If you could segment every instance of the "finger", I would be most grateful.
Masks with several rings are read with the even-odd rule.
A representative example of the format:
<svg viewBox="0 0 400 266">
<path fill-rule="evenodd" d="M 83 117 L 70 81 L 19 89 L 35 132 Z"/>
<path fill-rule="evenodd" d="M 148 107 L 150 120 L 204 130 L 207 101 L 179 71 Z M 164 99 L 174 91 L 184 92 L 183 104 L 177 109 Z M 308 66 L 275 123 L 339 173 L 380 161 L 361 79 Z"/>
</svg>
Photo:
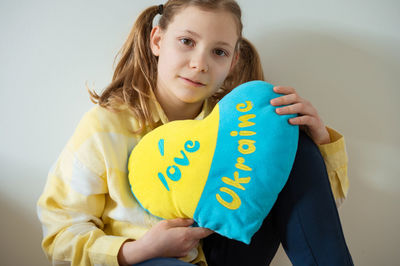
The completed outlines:
<svg viewBox="0 0 400 266">
<path fill-rule="evenodd" d="M 300 102 L 303 100 L 296 94 L 289 94 L 287 95 L 281 96 L 273 99 L 270 101 L 271 105 L 276 106 L 286 105 L 298 102 Z"/>
<path fill-rule="evenodd" d="M 175 219 L 167 220 L 167 226 L 168 228 L 177 227 L 187 227 L 193 224 L 194 222 L 194 220 L 193 219 L 185 218 L 177 218 Z"/>
<path fill-rule="evenodd" d="M 295 103 L 297 104 L 292 104 L 287 106 L 281 107 L 276 109 L 276 113 L 280 115 L 293 114 L 299 114 L 304 115 L 317 116 L 316 110 L 311 106 L 303 103 Z"/>
<path fill-rule="evenodd" d="M 296 90 L 292 87 L 280 86 L 276 86 L 273 88 L 274 92 L 281 94 L 294 94 L 292 93 L 296 94 Z"/>
<path fill-rule="evenodd" d="M 193 227 L 191 228 L 190 229 L 190 233 L 194 240 L 195 239 L 201 239 L 206 237 L 214 233 L 213 231 L 207 228 L 199 227 Z"/>
<path fill-rule="evenodd" d="M 306 115 L 302 116 L 300 116 L 293 118 L 289 119 L 289 123 L 293 125 L 305 125 L 309 127 L 313 127 L 316 123 L 316 119 L 312 116 Z"/>
</svg>

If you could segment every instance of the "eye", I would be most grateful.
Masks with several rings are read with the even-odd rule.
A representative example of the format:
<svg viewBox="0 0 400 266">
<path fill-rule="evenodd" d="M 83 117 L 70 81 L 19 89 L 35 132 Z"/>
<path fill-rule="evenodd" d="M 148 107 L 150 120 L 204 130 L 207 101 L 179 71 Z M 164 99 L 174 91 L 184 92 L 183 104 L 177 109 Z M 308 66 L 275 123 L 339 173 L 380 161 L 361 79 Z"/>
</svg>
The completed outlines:
<svg viewBox="0 0 400 266">
<path fill-rule="evenodd" d="M 222 56 L 220 57 L 224 56 L 228 56 L 229 54 L 225 51 L 221 49 L 217 49 L 213 52 L 218 56 Z"/>
<path fill-rule="evenodd" d="M 189 46 L 193 46 L 194 44 L 194 43 L 191 39 L 187 38 L 181 38 L 179 41 L 184 45 Z"/>
</svg>

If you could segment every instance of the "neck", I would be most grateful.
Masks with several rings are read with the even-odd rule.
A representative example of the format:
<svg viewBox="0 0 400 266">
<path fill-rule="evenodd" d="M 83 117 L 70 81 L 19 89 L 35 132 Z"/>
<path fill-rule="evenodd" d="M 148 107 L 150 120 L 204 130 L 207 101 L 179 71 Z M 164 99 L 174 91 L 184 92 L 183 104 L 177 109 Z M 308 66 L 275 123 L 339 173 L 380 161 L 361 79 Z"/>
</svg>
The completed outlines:
<svg viewBox="0 0 400 266">
<path fill-rule="evenodd" d="M 197 104 L 185 104 L 178 106 L 172 106 L 168 107 L 161 103 L 160 103 L 169 121 L 180 120 L 190 119 L 194 119 L 201 111 L 202 107 L 202 103 Z"/>
<path fill-rule="evenodd" d="M 193 119 L 201 112 L 204 100 L 203 102 L 189 103 L 184 103 L 180 102 L 178 103 L 171 101 L 168 100 L 163 97 L 160 97 L 160 96 L 156 90 L 155 95 L 157 99 L 157 100 L 161 106 L 167 117 L 169 121 L 182 120 L 189 119 Z"/>
</svg>

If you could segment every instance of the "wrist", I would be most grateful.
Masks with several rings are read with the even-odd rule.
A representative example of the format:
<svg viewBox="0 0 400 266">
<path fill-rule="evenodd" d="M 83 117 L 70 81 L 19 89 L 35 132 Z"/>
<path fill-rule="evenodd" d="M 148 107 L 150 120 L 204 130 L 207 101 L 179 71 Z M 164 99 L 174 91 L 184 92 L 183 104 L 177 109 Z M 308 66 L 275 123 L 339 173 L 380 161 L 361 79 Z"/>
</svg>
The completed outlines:
<svg viewBox="0 0 400 266">
<path fill-rule="evenodd" d="M 325 126 L 324 129 L 322 133 L 321 132 L 321 136 L 316 143 L 316 144 L 320 145 L 329 144 L 331 141 L 330 135 L 327 129 L 326 128 Z"/>
<path fill-rule="evenodd" d="M 119 266 L 128 266 L 129 264 L 129 247 L 128 247 L 130 242 L 133 242 L 129 240 L 127 241 L 125 241 L 121 246 L 117 256 Z"/>
<path fill-rule="evenodd" d="M 141 241 L 135 241 L 129 240 L 125 242 L 124 242 L 121 247 L 118 254 L 118 261 L 119 265 L 123 266 L 127 266 L 141 262 L 150 259 L 154 257 L 151 253 L 149 248 L 144 246 Z"/>
</svg>

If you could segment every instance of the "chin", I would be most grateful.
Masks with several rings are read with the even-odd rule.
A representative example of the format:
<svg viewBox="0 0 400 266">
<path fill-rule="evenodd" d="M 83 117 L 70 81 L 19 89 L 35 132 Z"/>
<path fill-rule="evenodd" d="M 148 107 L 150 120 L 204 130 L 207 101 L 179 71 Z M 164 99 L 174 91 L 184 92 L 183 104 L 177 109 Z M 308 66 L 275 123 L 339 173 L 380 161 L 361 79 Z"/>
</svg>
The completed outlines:
<svg viewBox="0 0 400 266">
<path fill-rule="evenodd" d="M 201 102 L 205 101 L 203 100 L 205 99 L 190 98 L 186 98 L 182 99 L 179 99 L 184 103 L 189 104 L 193 104 Z"/>
<path fill-rule="evenodd" d="M 176 96 L 180 101 L 184 103 L 191 104 L 199 102 L 202 102 L 205 98 L 205 96 L 203 95 L 196 95 L 196 93 L 188 92 L 190 93 L 184 93 L 176 95 Z"/>
</svg>

